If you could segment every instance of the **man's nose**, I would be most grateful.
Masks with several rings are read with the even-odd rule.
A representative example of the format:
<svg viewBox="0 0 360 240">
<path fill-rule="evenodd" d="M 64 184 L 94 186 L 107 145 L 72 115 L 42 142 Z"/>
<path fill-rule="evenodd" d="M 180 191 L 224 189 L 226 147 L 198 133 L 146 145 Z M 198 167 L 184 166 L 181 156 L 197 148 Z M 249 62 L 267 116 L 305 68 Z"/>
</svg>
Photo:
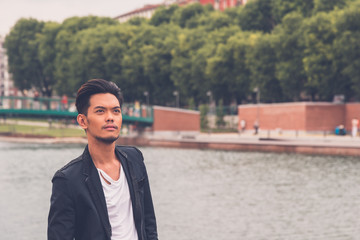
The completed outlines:
<svg viewBox="0 0 360 240">
<path fill-rule="evenodd" d="M 113 114 L 110 112 L 108 112 L 106 116 L 106 121 L 109 122 L 109 121 L 113 122 L 114 120 Z"/>
</svg>

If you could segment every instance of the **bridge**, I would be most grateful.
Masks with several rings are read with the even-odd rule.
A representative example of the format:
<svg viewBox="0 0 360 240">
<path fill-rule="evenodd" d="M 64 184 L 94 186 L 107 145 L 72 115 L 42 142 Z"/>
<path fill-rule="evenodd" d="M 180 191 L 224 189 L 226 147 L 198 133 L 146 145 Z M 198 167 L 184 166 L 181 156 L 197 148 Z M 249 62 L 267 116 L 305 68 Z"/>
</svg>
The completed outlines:
<svg viewBox="0 0 360 240">
<path fill-rule="evenodd" d="M 29 117 L 36 118 L 59 119 L 76 119 L 77 113 L 74 99 L 69 99 L 63 102 L 61 98 L 50 98 L 40 97 L 36 98 L 13 96 L 0 96 L 0 117 L 4 118 L 13 117 Z M 123 104 L 122 111 L 123 123 L 134 124 L 141 126 L 152 126 L 153 122 L 153 108 L 150 106 L 141 106 L 138 104 Z"/>
</svg>

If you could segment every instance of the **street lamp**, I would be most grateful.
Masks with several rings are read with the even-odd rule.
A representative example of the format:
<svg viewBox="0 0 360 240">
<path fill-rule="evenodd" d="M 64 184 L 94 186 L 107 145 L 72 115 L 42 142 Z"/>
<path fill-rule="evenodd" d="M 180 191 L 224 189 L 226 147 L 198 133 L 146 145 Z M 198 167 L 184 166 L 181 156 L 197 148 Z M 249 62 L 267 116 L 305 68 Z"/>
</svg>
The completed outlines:
<svg viewBox="0 0 360 240">
<path fill-rule="evenodd" d="M 179 108 L 179 100 L 180 96 L 179 91 L 174 91 L 173 94 L 176 98 L 176 107 Z"/>
<path fill-rule="evenodd" d="M 256 134 L 258 133 L 259 123 L 260 125 L 259 120 L 259 113 L 260 109 L 259 111 L 260 97 L 260 88 L 258 87 L 256 87 L 252 90 L 256 93 L 257 107 L 257 113 L 256 122 L 254 123 L 255 133 Z"/>
<path fill-rule="evenodd" d="M 4 90 L 4 85 L 5 84 L 1 83 L 0 88 L 0 107 L 4 106 L 3 105 Z"/>
<path fill-rule="evenodd" d="M 144 91 L 144 93 L 143 93 L 145 97 L 146 95 L 146 102 L 148 107 L 149 105 L 149 92 L 148 91 Z"/>
<path fill-rule="evenodd" d="M 207 91 L 206 95 L 209 97 L 209 109 L 212 114 L 211 104 L 212 102 L 212 92 L 211 91 Z"/>
</svg>

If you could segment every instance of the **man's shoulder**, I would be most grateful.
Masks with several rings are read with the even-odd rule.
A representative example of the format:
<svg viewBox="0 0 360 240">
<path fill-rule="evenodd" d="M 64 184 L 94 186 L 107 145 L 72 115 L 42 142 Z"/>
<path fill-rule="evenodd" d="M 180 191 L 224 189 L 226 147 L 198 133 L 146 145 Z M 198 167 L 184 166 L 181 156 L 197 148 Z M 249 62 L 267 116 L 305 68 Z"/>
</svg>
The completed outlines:
<svg viewBox="0 0 360 240">
<path fill-rule="evenodd" d="M 57 177 L 63 177 L 61 178 L 69 177 L 74 174 L 77 176 L 80 170 L 81 172 L 83 159 L 82 156 L 78 156 L 80 157 L 75 158 L 58 170 L 56 172 L 53 178 L 53 179 Z"/>
<path fill-rule="evenodd" d="M 133 146 L 126 146 L 118 145 L 117 144 L 116 149 L 122 155 L 129 160 L 133 160 L 131 159 L 143 161 L 144 160 L 142 152 L 137 148 Z"/>
</svg>

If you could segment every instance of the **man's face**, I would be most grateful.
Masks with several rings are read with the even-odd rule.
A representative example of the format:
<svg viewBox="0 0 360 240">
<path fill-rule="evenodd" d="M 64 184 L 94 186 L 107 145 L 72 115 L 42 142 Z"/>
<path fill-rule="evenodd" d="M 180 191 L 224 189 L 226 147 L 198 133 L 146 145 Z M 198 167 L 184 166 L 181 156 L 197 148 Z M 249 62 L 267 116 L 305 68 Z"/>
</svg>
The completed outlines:
<svg viewBox="0 0 360 240">
<path fill-rule="evenodd" d="M 108 93 L 99 93 L 91 96 L 89 101 L 90 105 L 88 109 L 87 116 L 84 116 L 85 118 L 83 129 L 85 129 L 87 133 L 88 139 L 95 139 L 104 143 L 111 144 L 118 139 L 121 127 L 122 121 L 122 116 L 119 102 L 117 98 L 112 94 Z"/>
</svg>

